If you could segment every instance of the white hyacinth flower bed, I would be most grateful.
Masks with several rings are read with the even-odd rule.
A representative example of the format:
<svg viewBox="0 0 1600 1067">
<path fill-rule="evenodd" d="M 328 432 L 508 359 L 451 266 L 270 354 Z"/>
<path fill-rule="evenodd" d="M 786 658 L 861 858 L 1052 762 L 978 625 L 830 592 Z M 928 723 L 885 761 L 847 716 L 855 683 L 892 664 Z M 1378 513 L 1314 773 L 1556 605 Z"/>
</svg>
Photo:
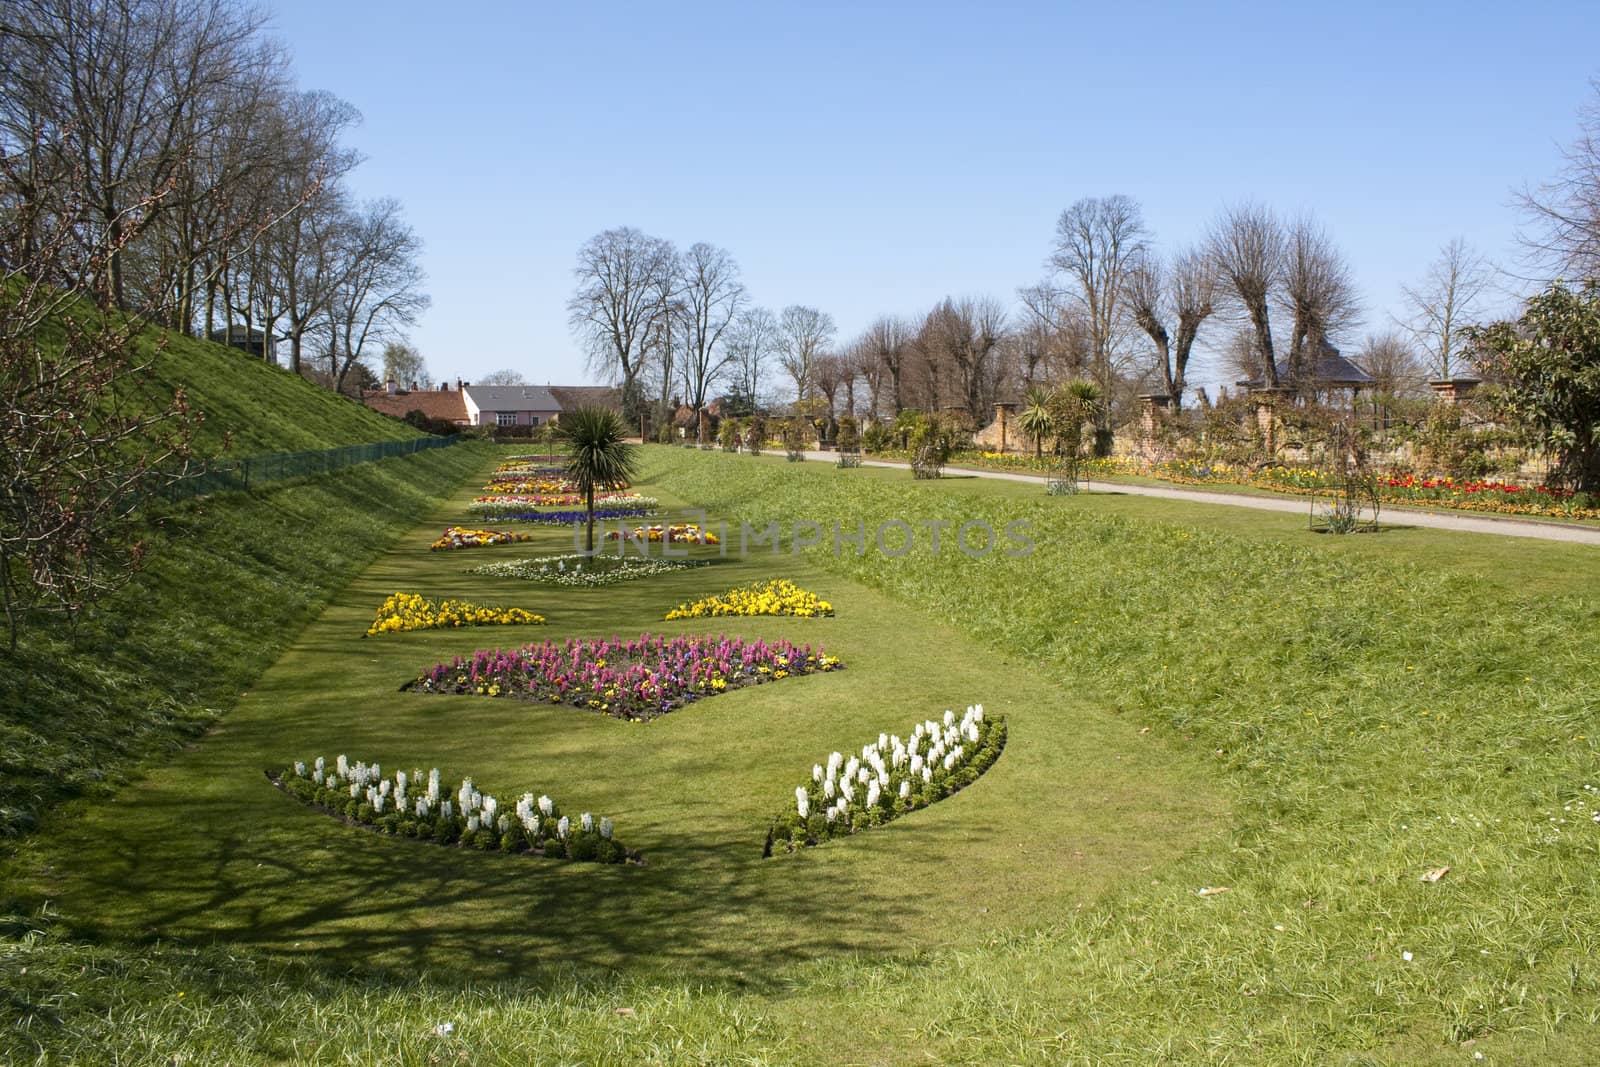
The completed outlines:
<svg viewBox="0 0 1600 1067">
<path fill-rule="evenodd" d="M 640 858 L 615 839 L 611 820 L 583 812 L 576 821 L 563 814 L 549 796 L 525 793 L 511 805 L 478 790 L 470 777 L 464 779 L 452 795 L 443 794 L 439 769 L 384 774 L 380 764 L 351 761 L 343 754 L 330 763 L 322 756 L 309 763 L 299 761 L 271 778 L 279 787 L 309 805 L 352 823 L 381 832 L 463 847 L 605 863 L 639 862 Z"/>
<path fill-rule="evenodd" d="M 859 756 L 834 752 L 813 767 L 810 781 L 795 788 L 794 804 L 774 821 L 767 838 L 765 855 L 819 844 L 827 839 L 879 825 L 944 798 L 972 783 L 997 759 L 1006 742 L 1006 720 L 985 715 L 981 704 L 968 707 L 960 718 L 948 709 L 941 720 L 928 720 L 914 725 L 907 738 L 882 734 L 861 748 Z"/>
</svg>

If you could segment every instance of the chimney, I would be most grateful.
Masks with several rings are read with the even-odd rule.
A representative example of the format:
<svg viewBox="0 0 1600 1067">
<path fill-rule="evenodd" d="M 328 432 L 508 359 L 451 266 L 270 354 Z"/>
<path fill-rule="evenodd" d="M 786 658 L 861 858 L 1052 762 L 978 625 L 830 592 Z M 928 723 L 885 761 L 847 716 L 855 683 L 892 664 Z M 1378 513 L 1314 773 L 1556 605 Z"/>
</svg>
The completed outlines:
<svg viewBox="0 0 1600 1067">
<path fill-rule="evenodd" d="M 413 380 L 410 385 L 410 391 L 415 392 L 419 390 L 419 386 L 417 381 Z"/>
<path fill-rule="evenodd" d="M 458 377 L 456 381 L 456 388 L 459 393 L 463 389 L 463 384 L 462 379 Z"/>
<path fill-rule="evenodd" d="M 387 396 L 392 397 L 396 395 L 397 391 L 397 382 L 391 377 L 386 380 L 385 385 L 385 391 Z"/>
</svg>

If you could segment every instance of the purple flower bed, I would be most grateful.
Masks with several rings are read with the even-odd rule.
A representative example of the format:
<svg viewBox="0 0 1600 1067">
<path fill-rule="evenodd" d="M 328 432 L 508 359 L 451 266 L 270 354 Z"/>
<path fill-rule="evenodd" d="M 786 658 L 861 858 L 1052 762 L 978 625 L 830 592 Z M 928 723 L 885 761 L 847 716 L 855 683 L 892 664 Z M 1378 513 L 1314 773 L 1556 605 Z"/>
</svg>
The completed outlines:
<svg viewBox="0 0 1600 1067">
<path fill-rule="evenodd" d="M 552 525 L 572 525 L 586 523 L 588 519 L 588 512 L 580 510 L 530 511 L 494 515 L 496 521 L 510 521 Z M 596 521 L 635 518 L 651 514 L 653 509 L 646 507 L 613 507 L 609 508 L 596 508 L 594 515 Z"/>
<path fill-rule="evenodd" d="M 503 696 L 597 710 L 615 717 L 646 721 L 699 699 L 744 686 L 764 684 L 791 676 L 840 670 L 844 664 L 809 645 L 797 646 L 785 640 L 747 642 L 737 637 L 668 637 L 645 634 L 636 639 L 570 639 L 560 644 L 550 641 L 513 650 L 482 651 L 430 667 L 406 687 L 420 692 Z"/>
</svg>

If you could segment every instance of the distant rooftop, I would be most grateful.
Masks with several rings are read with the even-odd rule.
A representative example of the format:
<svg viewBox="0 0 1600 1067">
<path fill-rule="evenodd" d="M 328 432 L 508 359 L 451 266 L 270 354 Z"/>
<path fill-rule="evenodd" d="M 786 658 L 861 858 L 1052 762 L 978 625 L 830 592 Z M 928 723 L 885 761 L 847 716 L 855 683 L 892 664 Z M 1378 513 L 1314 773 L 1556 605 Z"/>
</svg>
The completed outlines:
<svg viewBox="0 0 1600 1067">
<path fill-rule="evenodd" d="M 1324 340 L 1313 364 L 1302 377 L 1316 385 L 1359 388 L 1373 384 L 1375 379 L 1343 356 L 1336 347 Z M 1275 361 L 1275 368 L 1278 380 L 1286 383 L 1291 379 L 1288 360 Z M 1237 382 L 1242 386 L 1260 389 L 1265 383 L 1261 378 Z"/>
</svg>

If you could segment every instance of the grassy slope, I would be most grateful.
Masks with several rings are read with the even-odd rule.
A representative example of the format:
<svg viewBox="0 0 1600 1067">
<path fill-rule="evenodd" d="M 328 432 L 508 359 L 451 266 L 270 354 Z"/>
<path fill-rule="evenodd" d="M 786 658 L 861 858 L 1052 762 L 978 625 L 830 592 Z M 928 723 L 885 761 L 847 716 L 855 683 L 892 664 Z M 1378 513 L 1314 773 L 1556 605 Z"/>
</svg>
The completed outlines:
<svg viewBox="0 0 1600 1067">
<path fill-rule="evenodd" d="M 152 563 L 144 575 L 72 635 L 43 621 L 26 636 L 18 655 L 0 660 L 0 838 L 32 825 L 39 811 L 106 778 L 116 781 L 130 762 L 190 737 L 236 697 L 240 686 L 270 662 L 279 642 L 324 601 L 330 588 L 376 552 L 394 528 L 433 495 L 452 487 L 472 459 L 454 459 L 356 473 L 259 496 L 198 502 L 152 518 L 161 524 L 150 535 Z M 138 352 L 152 364 L 141 389 L 157 402 L 181 387 L 204 420 L 195 443 L 202 454 L 214 454 L 229 438 L 228 456 L 310 449 L 417 436 L 412 428 L 224 346 L 149 330 L 138 339 Z M 337 503 L 347 494 L 360 503 L 353 514 L 340 515 Z M 319 527 L 342 537 L 305 536 Z"/>
<path fill-rule="evenodd" d="M 1115 496 L 1046 501 L 1027 489 L 959 479 L 917 486 L 901 475 L 651 449 L 653 475 L 666 490 L 730 514 L 776 518 L 1030 518 L 1040 550 L 1026 560 L 908 557 L 725 564 L 714 573 L 742 579 L 753 569 L 803 576 L 842 605 L 828 642 L 852 670 L 728 698 L 650 727 L 503 715 L 495 706 L 422 713 L 383 691 L 402 668 L 462 643 L 410 634 L 383 648 L 349 644 L 377 597 L 404 577 L 452 592 L 491 592 L 408 544 L 352 585 L 202 748 L 29 851 L 21 869 L 83 931 L 245 941 L 270 950 L 267 962 L 203 950 L 121 952 L 24 940 L 7 953 L 33 975 L 8 989 L 28 1028 L 63 1057 L 93 1049 L 269 1062 L 290 1058 L 424 1061 L 444 1053 L 482 1062 L 1287 1062 L 1463 1062 L 1462 1039 L 1504 1062 L 1583 1062 L 1594 1028 L 1595 826 L 1561 809 L 1593 782 L 1595 685 L 1581 638 L 1600 622 L 1594 552 L 1418 531 L 1336 540 L 1311 538 L 1298 520 Z M 443 765 L 503 789 L 545 785 L 564 802 L 604 810 L 657 861 L 641 871 L 595 873 L 519 868 L 346 833 L 243 783 L 253 767 L 347 742 L 351 753 Z M 741 845 L 812 750 L 908 705 L 981 689 L 1005 693 L 1014 746 L 970 793 L 874 835 L 764 865 L 747 861 Z M 626 632 L 656 599 L 528 588 L 562 628 Z M 313 955 L 327 965 L 357 958 L 379 974 L 344 982 L 305 966 Z M 561 960 L 619 964 L 631 978 L 573 977 Z M 538 981 L 491 987 L 481 980 L 533 972 Z M 1446 862 L 1454 872 L 1431 887 L 1418 874 Z M 1207 810 L 1227 819 L 1220 840 L 1204 821 Z M 1195 887 L 1220 884 L 1230 893 L 1200 900 Z M 428 1033 L 442 1019 L 458 1022 L 451 1038 Z"/>
<path fill-rule="evenodd" d="M 155 353 L 153 395 L 167 395 L 180 386 L 185 391 L 194 410 L 206 416 L 196 442 L 202 450 L 220 448 L 224 434 L 232 438 L 226 454 L 232 456 L 326 448 L 375 441 L 419 436 L 413 428 L 284 370 L 247 357 L 244 353 L 220 345 L 181 336 L 165 336 L 165 346 L 158 345 L 161 334 L 141 338 L 141 350 Z"/>
</svg>

